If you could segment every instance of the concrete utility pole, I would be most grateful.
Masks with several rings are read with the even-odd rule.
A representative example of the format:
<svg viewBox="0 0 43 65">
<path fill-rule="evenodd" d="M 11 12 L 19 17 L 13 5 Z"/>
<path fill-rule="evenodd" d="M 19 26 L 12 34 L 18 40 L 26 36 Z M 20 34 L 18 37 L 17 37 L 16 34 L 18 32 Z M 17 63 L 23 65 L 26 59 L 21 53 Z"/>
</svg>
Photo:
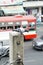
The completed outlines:
<svg viewBox="0 0 43 65">
<path fill-rule="evenodd" d="M 24 40 L 23 36 L 20 32 L 12 31 L 10 34 L 10 55 L 9 53 L 10 57 L 10 65 L 23 65 L 23 60 L 24 50 L 24 46 L 23 48 L 24 44 Z"/>
</svg>

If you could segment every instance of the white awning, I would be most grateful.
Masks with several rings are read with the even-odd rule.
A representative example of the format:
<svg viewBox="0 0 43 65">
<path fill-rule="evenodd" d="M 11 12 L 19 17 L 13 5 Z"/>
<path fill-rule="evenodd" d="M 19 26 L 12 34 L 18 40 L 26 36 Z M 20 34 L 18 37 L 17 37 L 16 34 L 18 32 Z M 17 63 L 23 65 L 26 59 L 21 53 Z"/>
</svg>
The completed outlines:
<svg viewBox="0 0 43 65">
<path fill-rule="evenodd" d="M 13 6 L 11 7 L 2 7 L 2 11 L 3 10 L 5 14 L 13 14 L 22 13 L 20 14 L 25 13 L 27 12 L 22 8 L 24 7 L 21 6 Z"/>
<path fill-rule="evenodd" d="M 43 1 L 29 1 L 27 2 L 23 2 L 23 7 L 42 7 L 43 5 Z"/>
</svg>

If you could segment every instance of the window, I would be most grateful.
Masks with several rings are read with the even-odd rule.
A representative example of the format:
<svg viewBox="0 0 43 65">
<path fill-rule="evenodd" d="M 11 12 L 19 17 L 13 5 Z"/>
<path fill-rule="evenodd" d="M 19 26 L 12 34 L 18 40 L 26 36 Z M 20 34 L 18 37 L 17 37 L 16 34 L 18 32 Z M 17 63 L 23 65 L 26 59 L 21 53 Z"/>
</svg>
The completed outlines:
<svg viewBox="0 0 43 65">
<path fill-rule="evenodd" d="M 7 26 L 7 29 L 13 29 L 13 26 Z"/>
<path fill-rule="evenodd" d="M 4 25 L 3 21 L 2 24 L 3 25 Z"/>
<path fill-rule="evenodd" d="M 29 22 L 29 28 L 30 26 L 29 30 L 35 30 L 35 22 L 31 22 L 30 24 Z"/>
<path fill-rule="evenodd" d="M 13 23 L 14 22 L 9 22 L 8 25 L 12 25 Z"/>
<path fill-rule="evenodd" d="M 23 28 L 26 28 L 26 25 L 22 25 Z"/>
<path fill-rule="evenodd" d="M 29 23 L 30 28 L 31 27 L 34 27 L 36 25 L 34 24 L 36 23 L 33 22 Z"/>
<path fill-rule="evenodd" d="M 0 27 L 0 29 L 5 30 L 6 30 L 6 27 Z"/>
<path fill-rule="evenodd" d="M 25 28 L 28 26 L 28 22 L 26 21 L 22 21 L 22 27 Z"/>
<path fill-rule="evenodd" d="M 20 25 L 15 25 L 15 29 L 20 28 Z"/>
<path fill-rule="evenodd" d="M 20 22 L 16 22 L 15 25 L 15 29 L 20 28 L 21 25 Z"/>
</svg>

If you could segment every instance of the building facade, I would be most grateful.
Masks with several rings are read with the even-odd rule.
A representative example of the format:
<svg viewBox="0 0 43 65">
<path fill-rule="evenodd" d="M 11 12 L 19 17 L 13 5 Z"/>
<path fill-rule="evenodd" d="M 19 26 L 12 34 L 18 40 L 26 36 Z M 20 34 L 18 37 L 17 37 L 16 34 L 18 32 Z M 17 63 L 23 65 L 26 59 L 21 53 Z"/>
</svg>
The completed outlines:
<svg viewBox="0 0 43 65">
<path fill-rule="evenodd" d="M 13 13 L 17 13 L 20 12 L 21 13 L 21 12 L 25 14 L 25 12 L 29 14 L 32 14 L 32 15 L 36 16 L 38 22 L 43 22 L 43 0 L 0 0 L 0 6 L 3 6 L 3 7 L 0 8 L 5 11 L 6 13 L 9 12 L 9 11 Z M 6 5 L 12 5 L 13 7 L 4 7 L 4 6 L 6 6 Z M 25 9 L 26 11 L 24 11 Z M 5 5 L 3 6 L 3 5 Z M 12 8 L 14 8 L 12 9 Z M 7 11 L 7 10 L 9 10 Z M 15 5 L 15 6 L 14 5 Z M 22 8 L 21 7 L 22 7 Z M 24 9 L 23 8 L 24 8 Z"/>
<path fill-rule="evenodd" d="M 43 22 L 43 0 L 27 0 L 23 2 L 23 5 L 24 9 L 29 13 L 27 14 L 31 14 L 35 16 L 36 16 L 37 20 L 37 22 Z"/>
</svg>

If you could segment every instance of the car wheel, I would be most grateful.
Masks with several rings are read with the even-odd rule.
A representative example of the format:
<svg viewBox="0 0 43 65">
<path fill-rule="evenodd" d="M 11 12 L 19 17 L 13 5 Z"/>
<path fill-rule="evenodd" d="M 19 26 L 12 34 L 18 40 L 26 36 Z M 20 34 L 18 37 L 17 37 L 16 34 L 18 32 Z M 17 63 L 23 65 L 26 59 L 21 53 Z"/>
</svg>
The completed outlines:
<svg viewBox="0 0 43 65">
<path fill-rule="evenodd" d="M 41 49 L 42 49 L 43 52 L 43 45 Z"/>
</svg>

